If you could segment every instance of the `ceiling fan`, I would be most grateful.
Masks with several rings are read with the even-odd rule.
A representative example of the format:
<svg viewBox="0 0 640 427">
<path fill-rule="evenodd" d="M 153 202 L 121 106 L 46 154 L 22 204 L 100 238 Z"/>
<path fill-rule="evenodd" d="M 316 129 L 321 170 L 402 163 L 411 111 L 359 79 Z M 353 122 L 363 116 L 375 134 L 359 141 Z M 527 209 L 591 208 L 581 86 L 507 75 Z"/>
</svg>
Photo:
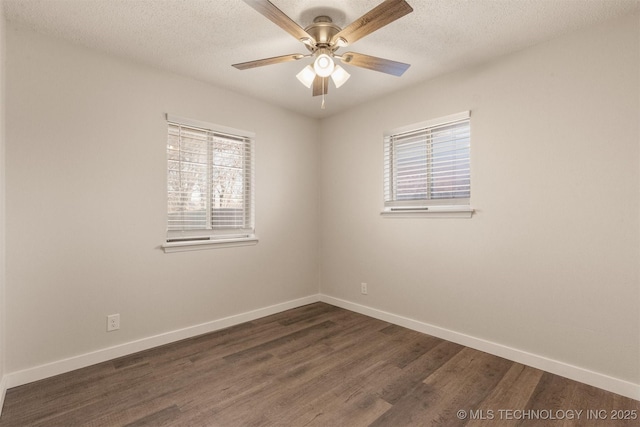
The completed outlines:
<svg viewBox="0 0 640 427">
<path fill-rule="evenodd" d="M 328 81 L 330 76 L 337 88 L 345 83 L 350 76 L 343 68 L 335 64 L 334 59 L 339 59 L 342 63 L 394 75 L 401 76 L 411 65 L 350 51 L 340 55 L 335 52 L 340 48 L 345 47 L 413 11 L 412 7 L 404 0 L 386 0 L 353 22 L 343 29 L 334 24 L 329 16 L 317 16 L 312 23 L 304 29 L 268 0 L 245 0 L 243 1 L 304 44 L 310 54 L 292 54 L 233 64 L 236 69 L 243 70 L 296 60 L 309 57 L 315 57 L 313 65 L 307 65 L 296 77 L 307 87 L 312 87 L 313 96 L 323 95 L 322 109 L 324 106 L 324 96 L 328 91 Z"/>
</svg>

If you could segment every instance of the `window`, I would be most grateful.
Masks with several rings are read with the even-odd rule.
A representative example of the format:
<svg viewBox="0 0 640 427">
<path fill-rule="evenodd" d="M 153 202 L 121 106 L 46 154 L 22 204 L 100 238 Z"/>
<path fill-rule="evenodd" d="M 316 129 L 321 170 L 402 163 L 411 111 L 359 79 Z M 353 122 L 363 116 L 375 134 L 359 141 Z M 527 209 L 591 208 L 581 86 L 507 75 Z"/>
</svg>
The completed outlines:
<svg viewBox="0 0 640 427">
<path fill-rule="evenodd" d="M 248 244 L 257 242 L 254 234 L 253 145 L 253 134 L 197 121 L 167 116 L 168 127 L 167 150 L 167 197 L 168 201 L 167 242 L 163 246 L 166 252 L 177 250 L 189 250 L 228 245 Z"/>
<path fill-rule="evenodd" d="M 470 112 L 465 112 L 397 129 L 384 134 L 384 213 L 411 213 L 440 214 L 440 216 L 470 216 L 473 211 L 470 207 Z"/>
</svg>

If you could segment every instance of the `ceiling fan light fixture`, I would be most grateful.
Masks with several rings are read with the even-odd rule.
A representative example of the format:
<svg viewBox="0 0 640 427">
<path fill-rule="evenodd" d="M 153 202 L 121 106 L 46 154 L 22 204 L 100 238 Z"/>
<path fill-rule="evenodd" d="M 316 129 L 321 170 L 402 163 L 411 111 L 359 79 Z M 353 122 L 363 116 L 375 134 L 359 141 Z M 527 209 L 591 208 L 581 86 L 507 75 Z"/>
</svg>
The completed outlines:
<svg viewBox="0 0 640 427">
<path fill-rule="evenodd" d="M 343 68 L 339 65 L 336 65 L 331 77 L 336 87 L 337 88 L 341 87 L 350 77 L 350 74 Z"/>
<path fill-rule="evenodd" d="M 316 74 L 321 77 L 327 77 L 331 75 L 334 70 L 335 66 L 333 59 L 326 53 L 321 53 L 323 54 L 318 55 L 313 65 Z"/>
<path fill-rule="evenodd" d="M 300 82 L 301 83 L 307 87 L 310 88 L 313 83 L 313 81 L 316 77 L 316 73 L 311 65 L 308 65 L 301 70 L 296 76 Z"/>
</svg>

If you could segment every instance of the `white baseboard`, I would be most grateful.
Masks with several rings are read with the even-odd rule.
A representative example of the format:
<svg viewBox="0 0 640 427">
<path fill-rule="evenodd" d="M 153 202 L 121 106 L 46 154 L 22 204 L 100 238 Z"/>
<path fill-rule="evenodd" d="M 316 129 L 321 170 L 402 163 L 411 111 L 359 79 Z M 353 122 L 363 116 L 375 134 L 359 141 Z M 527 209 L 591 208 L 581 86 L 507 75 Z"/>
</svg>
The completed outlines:
<svg viewBox="0 0 640 427">
<path fill-rule="evenodd" d="M 46 378 L 173 342 L 222 329 L 294 308 L 320 301 L 423 333 L 463 345 L 577 381 L 619 394 L 640 401 L 640 385 L 619 379 L 513 348 L 384 311 L 322 294 L 318 294 L 239 314 L 186 328 L 91 352 L 66 359 L 7 374 L 0 381 L 0 412 L 6 389 Z"/>
<path fill-rule="evenodd" d="M 84 354 L 7 374 L 3 379 L 4 390 L 21 385 L 103 362 L 181 340 L 212 332 L 232 326 L 319 301 L 319 295 L 312 295 L 306 297 L 235 315 L 193 326 L 161 334 Z"/>
<path fill-rule="evenodd" d="M 0 416 L 1 416 L 5 398 L 7 389 L 8 389 L 7 384 L 7 376 L 3 375 L 0 379 Z"/>
<path fill-rule="evenodd" d="M 519 363 L 609 391 L 640 401 L 640 385 L 551 359 L 499 344 L 401 316 L 373 308 L 325 295 L 320 293 L 320 301 L 381 320 L 456 343 Z"/>
</svg>

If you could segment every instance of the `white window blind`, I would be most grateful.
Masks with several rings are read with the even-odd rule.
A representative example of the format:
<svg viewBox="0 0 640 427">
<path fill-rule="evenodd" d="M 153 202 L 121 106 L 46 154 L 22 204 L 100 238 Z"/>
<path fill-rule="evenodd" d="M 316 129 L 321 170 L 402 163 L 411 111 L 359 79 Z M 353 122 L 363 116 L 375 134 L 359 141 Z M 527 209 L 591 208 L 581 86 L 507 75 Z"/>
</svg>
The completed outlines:
<svg viewBox="0 0 640 427">
<path fill-rule="evenodd" d="M 178 119 L 168 116 L 167 163 L 168 204 L 167 241 L 172 242 L 218 238 L 247 237 L 254 233 L 253 146 L 252 134 L 185 119 Z"/>
<path fill-rule="evenodd" d="M 465 112 L 394 130 L 385 134 L 384 143 L 384 202 L 386 211 L 395 211 L 426 209 L 430 206 L 469 205 L 471 188 L 470 177 L 470 112 Z"/>
</svg>

